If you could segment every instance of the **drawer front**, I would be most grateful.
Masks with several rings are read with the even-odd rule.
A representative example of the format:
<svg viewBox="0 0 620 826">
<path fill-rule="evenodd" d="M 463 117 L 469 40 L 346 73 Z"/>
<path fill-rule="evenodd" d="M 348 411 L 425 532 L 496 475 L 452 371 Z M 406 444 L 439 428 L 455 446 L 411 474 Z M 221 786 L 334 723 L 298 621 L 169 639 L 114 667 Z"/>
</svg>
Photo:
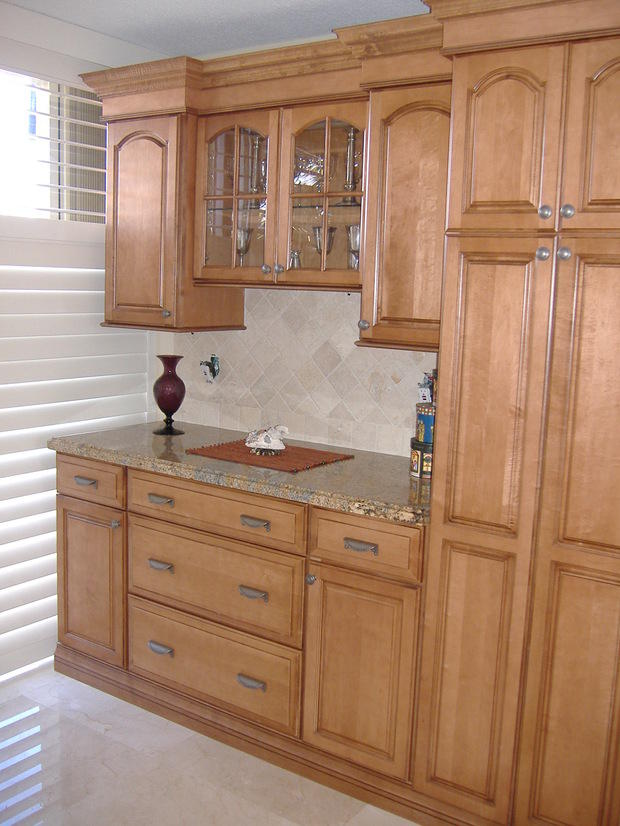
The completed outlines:
<svg viewBox="0 0 620 826">
<path fill-rule="evenodd" d="M 300 652 L 169 609 L 130 596 L 129 601 L 129 670 L 239 714 L 255 722 L 294 736 L 299 734 L 300 688 Z"/>
<path fill-rule="evenodd" d="M 244 494 L 195 482 L 176 479 L 159 475 L 130 470 L 128 474 L 128 487 L 129 509 L 144 514 L 258 544 L 305 555 L 306 509 L 304 505 L 269 498 L 251 494 Z"/>
<path fill-rule="evenodd" d="M 124 467 L 91 460 L 58 455 L 57 460 L 57 485 L 58 493 L 105 505 L 123 508 L 125 503 Z"/>
<path fill-rule="evenodd" d="M 313 558 L 332 562 L 363 571 L 372 572 L 413 582 L 421 582 L 423 553 L 423 529 L 396 524 L 376 519 L 313 508 L 310 515 L 310 553 Z"/>
<path fill-rule="evenodd" d="M 301 647 L 304 562 L 302 558 L 208 535 L 130 514 L 129 523 L 129 589 L 132 593 L 172 604 L 178 608 L 196 613 L 284 643 Z"/>
</svg>

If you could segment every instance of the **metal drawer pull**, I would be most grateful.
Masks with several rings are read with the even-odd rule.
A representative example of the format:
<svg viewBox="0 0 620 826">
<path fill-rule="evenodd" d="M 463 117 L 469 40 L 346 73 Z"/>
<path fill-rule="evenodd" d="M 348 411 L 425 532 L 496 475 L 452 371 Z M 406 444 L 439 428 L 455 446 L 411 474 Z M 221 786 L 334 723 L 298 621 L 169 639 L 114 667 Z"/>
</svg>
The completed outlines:
<svg viewBox="0 0 620 826">
<path fill-rule="evenodd" d="M 174 498 L 170 498 L 165 496 L 158 495 L 153 493 L 149 493 L 148 496 L 149 501 L 154 504 L 161 505 L 168 504 L 172 507 L 174 507 Z"/>
<path fill-rule="evenodd" d="M 237 586 L 241 595 L 250 599 L 261 599 L 267 604 L 269 600 L 269 595 L 267 591 L 259 590 L 248 586 L 242 585 Z"/>
<path fill-rule="evenodd" d="M 357 552 L 371 552 L 374 556 L 378 556 L 379 552 L 378 544 L 375 544 L 355 539 L 348 537 L 344 537 L 344 548 L 350 550 Z"/>
<path fill-rule="evenodd" d="M 120 520 L 115 519 L 110 522 L 110 528 L 113 529 L 120 528 L 121 524 Z"/>
<path fill-rule="evenodd" d="M 174 574 L 174 564 L 172 563 L 157 560 L 153 558 L 148 558 L 148 563 L 151 568 L 158 571 L 165 571 L 167 570 Z"/>
<path fill-rule="evenodd" d="M 147 644 L 150 650 L 154 653 L 160 655 L 168 655 L 172 658 L 174 655 L 174 649 L 168 646 L 164 645 L 150 639 Z"/>
<path fill-rule="evenodd" d="M 259 689 L 264 692 L 266 692 L 267 686 L 265 682 L 252 678 L 241 673 L 237 674 L 237 679 L 238 683 L 247 688 L 252 689 Z"/>
<path fill-rule="evenodd" d="M 266 532 L 270 532 L 271 528 L 271 522 L 268 520 L 253 517 L 248 515 L 242 514 L 240 517 L 241 524 L 253 528 L 264 528 Z"/>
<path fill-rule="evenodd" d="M 96 489 L 98 486 L 98 480 L 78 475 L 74 475 L 74 480 L 78 485 L 83 486 L 92 486 Z"/>
</svg>

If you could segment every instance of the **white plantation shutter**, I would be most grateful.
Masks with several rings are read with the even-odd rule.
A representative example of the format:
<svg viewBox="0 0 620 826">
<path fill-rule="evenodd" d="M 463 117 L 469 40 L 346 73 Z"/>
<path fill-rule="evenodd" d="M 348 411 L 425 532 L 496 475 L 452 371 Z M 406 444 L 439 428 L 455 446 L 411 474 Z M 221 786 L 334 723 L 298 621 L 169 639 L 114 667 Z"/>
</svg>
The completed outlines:
<svg viewBox="0 0 620 826">
<path fill-rule="evenodd" d="M 0 676 L 51 655 L 56 641 L 55 454 L 45 446 L 51 436 L 117 427 L 146 420 L 147 333 L 102 328 L 104 298 L 103 225 L 0 217 Z"/>
</svg>

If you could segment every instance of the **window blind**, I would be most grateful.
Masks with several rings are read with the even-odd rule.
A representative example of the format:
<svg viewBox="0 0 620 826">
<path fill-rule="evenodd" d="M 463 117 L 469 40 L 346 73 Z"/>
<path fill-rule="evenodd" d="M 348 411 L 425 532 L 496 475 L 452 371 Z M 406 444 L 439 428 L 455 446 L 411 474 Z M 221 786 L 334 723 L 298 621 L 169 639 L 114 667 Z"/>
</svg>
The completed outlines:
<svg viewBox="0 0 620 826">
<path fill-rule="evenodd" d="M 0 676 L 52 654 L 56 643 L 55 454 L 46 448 L 47 439 L 55 435 L 86 432 L 146 421 L 147 333 L 102 328 L 104 302 L 103 225 L 0 217 Z"/>
</svg>

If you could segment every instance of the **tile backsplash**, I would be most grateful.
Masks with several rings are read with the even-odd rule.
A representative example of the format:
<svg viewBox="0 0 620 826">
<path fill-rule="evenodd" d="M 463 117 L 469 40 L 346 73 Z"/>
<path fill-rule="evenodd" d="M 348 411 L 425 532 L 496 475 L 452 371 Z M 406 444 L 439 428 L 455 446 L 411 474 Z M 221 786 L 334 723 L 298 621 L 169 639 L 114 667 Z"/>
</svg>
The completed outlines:
<svg viewBox="0 0 620 826">
<path fill-rule="evenodd" d="M 185 334 L 159 333 L 150 335 L 149 371 L 151 383 L 162 371 L 156 353 L 174 353 L 185 356 L 176 369 L 186 385 L 186 397 L 175 419 L 247 431 L 260 426 L 281 423 L 289 427 L 291 438 L 408 456 L 409 441 L 413 433 L 418 381 L 436 366 L 436 354 L 397 350 L 356 347 L 360 294 L 247 289 L 246 294 L 246 331 Z M 199 364 L 216 353 L 222 369 L 213 383 L 207 383 Z M 150 394 L 149 418 L 157 419 L 160 414 Z"/>
</svg>

